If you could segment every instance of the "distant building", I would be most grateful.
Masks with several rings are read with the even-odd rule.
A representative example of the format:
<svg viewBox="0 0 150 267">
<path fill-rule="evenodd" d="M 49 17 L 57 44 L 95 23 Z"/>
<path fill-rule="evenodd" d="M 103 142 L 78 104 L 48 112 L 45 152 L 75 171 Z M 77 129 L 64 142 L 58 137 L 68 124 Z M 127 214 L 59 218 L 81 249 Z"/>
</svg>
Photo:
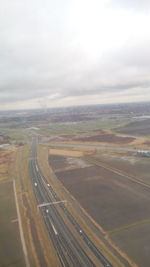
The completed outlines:
<svg viewBox="0 0 150 267">
<path fill-rule="evenodd" d="M 138 155 L 139 153 L 142 157 L 146 157 L 150 158 L 150 151 L 142 150 L 138 150 Z"/>
</svg>

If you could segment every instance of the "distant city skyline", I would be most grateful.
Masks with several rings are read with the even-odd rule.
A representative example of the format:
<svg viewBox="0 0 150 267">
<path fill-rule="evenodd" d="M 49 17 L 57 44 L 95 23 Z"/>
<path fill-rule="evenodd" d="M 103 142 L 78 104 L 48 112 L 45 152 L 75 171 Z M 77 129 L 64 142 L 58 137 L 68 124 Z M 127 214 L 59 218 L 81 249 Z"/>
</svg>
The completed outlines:
<svg viewBox="0 0 150 267">
<path fill-rule="evenodd" d="M 55 1 L 49 0 L 42 2 L 38 0 L 24 0 L 20 1 L 16 0 L 11 1 L 7 0 L 2 0 L 0 14 L 0 110 L 45 108 L 83 105 L 138 102 L 143 101 L 150 101 L 150 63 L 149 59 L 150 49 L 150 34 L 149 30 L 150 20 L 150 2 L 145 0 L 143 1 L 136 0 L 132 1 L 114 0 L 58 0 Z"/>
</svg>

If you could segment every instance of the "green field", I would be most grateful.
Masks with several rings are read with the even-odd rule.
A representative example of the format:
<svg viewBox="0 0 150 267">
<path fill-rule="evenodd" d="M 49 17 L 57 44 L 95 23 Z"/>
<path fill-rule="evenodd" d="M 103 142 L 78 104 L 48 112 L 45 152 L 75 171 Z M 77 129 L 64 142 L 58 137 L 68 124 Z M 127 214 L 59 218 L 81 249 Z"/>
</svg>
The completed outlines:
<svg viewBox="0 0 150 267">
<path fill-rule="evenodd" d="M 110 118 L 105 116 L 104 118 L 99 119 L 95 120 L 83 121 L 78 122 L 60 123 L 50 123 L 47 125 L 42 125 L 39 130 L 38 133 L 44 135 L 51 135 L 55 134 L 59 135 L 66 134 L 71 134 L 73 135 L 82 132 L 97 130 L 102 129 L 106 130 L 108 129 L 112 129 L 118 127 L 120 127 L 128 123 L 130 121 L 126 119 L 124 120 L 121 118 L 117 120 L 110 119 Z"/>
</svg>

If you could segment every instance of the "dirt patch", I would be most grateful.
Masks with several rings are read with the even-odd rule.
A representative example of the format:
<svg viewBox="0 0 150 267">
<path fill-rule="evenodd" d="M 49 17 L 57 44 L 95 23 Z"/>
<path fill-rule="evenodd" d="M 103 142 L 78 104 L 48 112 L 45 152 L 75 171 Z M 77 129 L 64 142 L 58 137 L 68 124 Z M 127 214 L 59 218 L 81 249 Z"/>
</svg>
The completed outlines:
<svg viewBox="0 0 150 267">
<path fill-rule="evenodd" d="M 149 146 L 150 146 L 150 141 L 146 141 L 142 144 Z"/>
<path fill-rule="evenodd" d="M 66 157 L 64 156 L 52 155 L 50 155 L 49 154 L 48 159 L 50 166 L 52 166 L 53 170 L 58 171 L 56 170 L 62 169 L 67 167 Z"/>
<path fill-rule="evenodd" d="M 49 163 L 55 171 L 67 170 L 72 169 L 78 168 L 82 168 L 86 167 L 91 166 L 91 164 L 87 162 L 82 158 L 69 157 L 65 156 L 49 155 Z"/>
<path fill-rule="evenodd" d="M 134 156 L 122 155 L 113 154 L 111 155 L 105 154 L 101 155 L 100 153 L 96 155 L 95 158 L 101 162 L 104 163 L 108 164 L 109 166 L 122 171 L 128 174 L 129 175 L 131 175 L 137 179 L 140 180 L 145 183 L 150 185 L 150 158 L 143 158 Z"/>
<path fill-rule="evenodd" d="M 138 148 L 142 147 L 142 148 L 150 145 L 150 142 L 148 138 L 142 137 L 138 137 L 140 138 L 136 138 L 132 143 L 133 146 L 136 147 L 140 147 Z"/>
<path fill-rule="evenodd" d="M 69 156 L 76 157 L 80 157 L 84 156 L 84 152 L 80 151 L 74 151 L 68 150 L 50 149 L 49 152 L 49 154 L 56 155 Z"/>
<path fill-rule="evenodd" d="M 136 139 L 132 137 L 125 137 L 114 135 L 116 134 L 106 133 L 103 132 L 98 135 L 89 136 L 80 138 L 76 138 L 75 140 L 77 141 L 90 142 L 103 142 L 114 143 L 125 144 L 133 142 Z"/>
<path fill-rule="evenodd" d="M 93 165 L 87 162 L 81 158 L 77 158 L 67 157 L 66 159 L 68 166 L 67 167 L 71 169 L 76 168 L 83 168 Z"/>
</svg>

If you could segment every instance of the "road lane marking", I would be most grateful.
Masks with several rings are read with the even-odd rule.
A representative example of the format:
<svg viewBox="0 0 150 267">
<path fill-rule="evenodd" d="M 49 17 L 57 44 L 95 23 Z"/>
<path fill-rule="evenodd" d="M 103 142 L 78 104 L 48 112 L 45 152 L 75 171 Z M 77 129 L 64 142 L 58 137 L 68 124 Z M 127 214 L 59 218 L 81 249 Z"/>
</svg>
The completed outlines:
<svg viewBox="0 0 150 267">
<path fill-rule="evenodd" d="M 30 264 L 27 251 L 26 245 L 25 241 L 24 236 L 22 225 L 21 217 L 19 207 L 17 195 L 16 188 L 16 184 L 14 179 L 13 181 L 14 194 L 15 196 L 16 207 L 18 218 L 19 228 L 21 241 L 22 243 L 23 250 L 25 261 L 26 267 L 31 267 Z"/>
<path fill-rule="evenodd" d="M 55 234 L 56 235 L 58 235 L 58 233 L 53 223 L 50 221 L 52 227 Z"/>
<path fill-rule="evenodd" d="M 37 173 L 38 172 L 38 168 L 36 164 L 35 166 L 36 166 Z"/>
</svg>

